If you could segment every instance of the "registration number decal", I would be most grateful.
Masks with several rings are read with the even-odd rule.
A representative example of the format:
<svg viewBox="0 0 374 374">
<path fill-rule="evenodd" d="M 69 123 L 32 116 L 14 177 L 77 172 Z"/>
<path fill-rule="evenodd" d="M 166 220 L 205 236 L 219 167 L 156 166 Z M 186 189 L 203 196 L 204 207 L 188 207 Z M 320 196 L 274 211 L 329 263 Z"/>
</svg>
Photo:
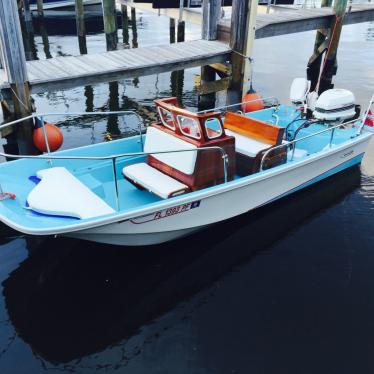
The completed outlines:
<svg viewBox="0 0 374 374">
<path fill-rule="evenodd" d="M 169 217 L 178 214 L 184 213 L 192 209 L 199 208 L 200 206 L 200 200 L 188 203 L 169 208 L 159 211 L 146 215 L 132 219 L 130 221 L 135 224 L 141 224 Z"/>
<path fill-rule="evenodd" d="M 345 158 L 352 155 L 354 152 L 354 150 L 352 150 L 348 152 L 343 154 L 341 157 L 341 158 Z"/>
</svg>

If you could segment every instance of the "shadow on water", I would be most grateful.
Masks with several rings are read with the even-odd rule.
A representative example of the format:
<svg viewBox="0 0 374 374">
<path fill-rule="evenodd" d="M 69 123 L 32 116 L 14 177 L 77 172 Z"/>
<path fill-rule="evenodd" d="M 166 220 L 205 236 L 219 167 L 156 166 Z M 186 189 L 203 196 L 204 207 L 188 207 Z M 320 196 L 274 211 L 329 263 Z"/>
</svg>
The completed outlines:
<svg viewBox="0 0 374 374">
<path fill-rule="evenodd" d="M 35 245 L 34 240 L 28 239 L 28 249 L 31 255 L 3 283 L 3 292 L 9 316 L 19 336 L 30 345 L 33 351 L 49 362 L 63 363 L 103 350 L 109 346 L 128 339 L 159 316 L 169 311 L 182 301 L 186 301 L 199 291 L 238 266 L 250 260 L 257 252 L 265 249 L 288 234 L 300 223 L 337 202 L 360 185 L 360 172 L 358 168 L 352 168 L 320 183 L 258 210 L 213 226 L 190 237 L 162 245 L 140 248 L 129 248 L 101 245 L 69 239 L 50 239 Z"/>
</svg>

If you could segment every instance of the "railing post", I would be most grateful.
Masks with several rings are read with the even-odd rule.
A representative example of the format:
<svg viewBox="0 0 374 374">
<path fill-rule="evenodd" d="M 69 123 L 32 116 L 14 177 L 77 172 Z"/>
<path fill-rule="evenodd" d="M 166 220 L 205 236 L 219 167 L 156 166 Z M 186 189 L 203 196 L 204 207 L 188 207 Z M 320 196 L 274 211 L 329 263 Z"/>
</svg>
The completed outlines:
<svg viewBox="0 0 374 374">
<path fill-rule="evenodd" d="M 117 180 L 116 167 L 116 157 L 112 157 L 112 162 L 113 172 L 115 187 L 116 205 L 117 211 L 121 210 L 120 209 L 119 197 L 118 188 Z"/>
<path fill-rule="evenodd" d="M 334 135 L 335 129 L 335 127 L 334 127 L 331 132 L 331 134 L 329 144 L 329 148 L 331 148 Z"/>
</svg>

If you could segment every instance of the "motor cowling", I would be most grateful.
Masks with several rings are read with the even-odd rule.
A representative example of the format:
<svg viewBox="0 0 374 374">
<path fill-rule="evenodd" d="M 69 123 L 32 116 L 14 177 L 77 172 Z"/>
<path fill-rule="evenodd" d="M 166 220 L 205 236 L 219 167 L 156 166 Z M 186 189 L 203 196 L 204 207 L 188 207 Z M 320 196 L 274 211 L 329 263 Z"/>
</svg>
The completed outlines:
<svg viewBox="0 0 374 374">
<path fill-rule="evenodd" d="M 344 89 L 329 89 L 322 93 L 318 98 L 315 105 L 315 109 L 313 112 L 313 117 L 320 120 L 327 121 L 340 121 L 350 119 L 354 117 L 356 113 L 355 110 L 355 98 L 352 92 L 348 90 Z"/>
</svg>

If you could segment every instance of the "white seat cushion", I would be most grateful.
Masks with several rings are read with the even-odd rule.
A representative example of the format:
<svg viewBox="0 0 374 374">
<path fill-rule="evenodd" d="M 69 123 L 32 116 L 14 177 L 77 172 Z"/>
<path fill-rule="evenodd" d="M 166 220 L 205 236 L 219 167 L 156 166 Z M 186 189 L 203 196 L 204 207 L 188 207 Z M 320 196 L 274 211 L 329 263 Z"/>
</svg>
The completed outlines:
<svg viewBox="0 0 374 374">
<path fill-rule="evenodd" d="M 176 180 L 171 177 L 166 175 L 154 168 L 145 163 L 138 163 L 127 166 L 123 168 L 123 172 L 124 176 L 148 190 L 153 193 L 164 199 L 180 193 L 184 193 L 189 187 L 185 185 Z"/>
<path fill-rule="evenodd" d="M 233 136 L 235 139 L 235 150 L 239 153 L 251 157 L 255 157 L 258 153 L 271 147 L 271 145 L 264 143 L 252 138 L 247 137 L 227 129 L 225 129 L 226 135 Z"/>
<path fill-rule="evenodd" d="M 292 153 L 293 155 L 293 159 L 297 159 L 302 158 L 308 156 L 308 152 L 306 150 L 297 148 L 294 150 L 294 154 L 292 150 L 289 150 L 287 156 L 290 161 L 292 158 Z"/>
<path fill-rule="evenodd" d="M 151 126 L 147 129 L 144 148 L 144 152 L 153 152 L 166 151 L 185 150 L 183 149 L 192 150 L 198 148 L 194 145 L 158 129 Z M 156 159 L 186 174 L 190 175 L 194 173 L 197 152 L 189 151 L 187 152 L 181 152 L 158 154 L 151 155 Z"/>
<path fill-rule="evenodd" d="M 37 172 L 37 177 L 41 180 L 28 195 L 27 200 L 29 207 L 33 210 L 40 213 L 51 215 L 66 216 L 83 219 L 96 217 L 116 212 L 110 206 L 81 182 L 64 167 L 53 167 L 53 168 L 41 170 Z"/>
</svg>

